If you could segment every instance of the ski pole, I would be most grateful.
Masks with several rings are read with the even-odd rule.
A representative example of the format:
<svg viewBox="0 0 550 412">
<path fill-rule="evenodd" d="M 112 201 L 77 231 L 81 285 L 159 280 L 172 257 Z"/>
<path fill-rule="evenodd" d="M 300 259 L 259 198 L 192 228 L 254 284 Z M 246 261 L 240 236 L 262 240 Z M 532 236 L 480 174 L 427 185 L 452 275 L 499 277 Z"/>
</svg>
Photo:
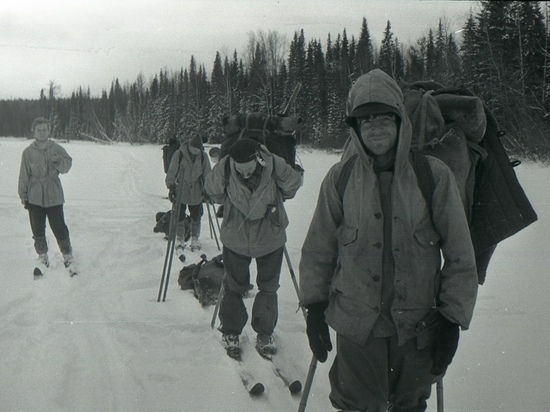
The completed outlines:
<svg viewBox="0 0 550 412">
<path fill-rule="evenodd" d="M 444 412 L 444 406 L 443 385 L 443 378 L 441 378 L 437 381 L 436 386 L 437 406 L 437 412 Z"/>
<path fill-rule="evenodd" d="M 216 221 L 218 232 L 219 234 L 221 231 L 221 230 L 218 216 L 216 212 L 215 207 L 213 202 L 209 201 L 212 207 Z"/>
<path fill-rule="evenodd" d="M 166 251 L 160 285 L 157 300 L 159 303 L 162 295 L 162 301 L 165 302 L 172 263 L 174 252 L 174 248 L 176 239 L 177 227 L 179 223 L 179 217 L 181 206 L 181 199 L 183 190 L 178 193 L 176 198 L 176 202 L 173 203 L 169 232 L 169 238 Z"/>
<path fill-rule="evenodd" d="M 301 398 L 299 406 L 298 412 L 303 412 L 306 410 L 307 402 L 312 385 L 317 365 L 317 360 L 314 355 L 313 355 L 311 360 Z M 284 253 L 291 277 L 299 300 L 300 305 L 304 318 L 307 323 L 307 313 L 305 309 L 301 304 L 302 298 L 298 283 L 292 265 L 288 251 L 285 244 L 284 249 Z"/>
<path fill-rule="evenodd" d="M 307 404 L 307 400 L 312 386 L 313 380 L 317 365 L 317 359 L 313 355 L 311 360 L 302 395 L 299 405 L 298 412 L 305 412 Z"/>
<path fill-rule="evenodd" d="M 284 249 L 284 254 L 294 287 L 296 291 L 300 304 L 302 300 L 301 294 L 295 273 L 293 269 L 289 254 L 285 244 Z M 302 307 L 301 306 L 303 313 L 305 319 L 307 315 L 304 308 Z"/>
<path fill-rule="evenodd" d="M 210 227 L 210 230 L 213 231 L 215 240 L 217 245 L 218 250 L 221 250 L 218 240 L 218 239 L 213 222 L 213 221 L 210 209 L 209 202 L 206 202 L 207 209 Z"/>
<path fill-rule="evenodd" d="M 224 295 L 225 290 L 224 289 L 224 281 L 222 278 L 222 282 L 218 296 L 218 297 L 212 318 L 211 323 L 211 328 L 213 329 L 215 325 L 216 321 L 217 314 L 218 314 L 221 301 Z"/>
</svg>

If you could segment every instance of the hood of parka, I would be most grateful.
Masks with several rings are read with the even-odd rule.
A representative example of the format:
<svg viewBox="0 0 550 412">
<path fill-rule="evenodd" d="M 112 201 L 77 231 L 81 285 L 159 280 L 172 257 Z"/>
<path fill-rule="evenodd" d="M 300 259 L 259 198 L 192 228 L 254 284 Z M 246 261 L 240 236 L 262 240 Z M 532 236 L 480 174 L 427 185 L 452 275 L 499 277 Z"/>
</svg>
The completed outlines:
<svg viewBox="0 0 550 412">
<path fill-rule="evenodd" d="M 356 125 L 356 118 L 349 117 L 352 112 L 360 106 L 370 103 L 381 103 L 393 107 L 399 114 L 399 118 L 396 159 L 395 160 L 395 170 L 399 169 L 408 162 L 412 129 L 403 104 L 403 96 L 401 90 L 395 81 L 388 75 L 380 69 L 375 69 L 359 77 L 352 87 L 349 93 L 346 108 L 347 121 L 350 126 L 350 133 L 352 140 L 352 144 L 347 146 L 343 157 L 347 157 L 354 153 L 358 153 L 360 158 L 364 161 L 372 165 L 372 160 L 367 154 L 365 145 L 359 135 L 358 129 L 352 125 Z"/>
</svg>

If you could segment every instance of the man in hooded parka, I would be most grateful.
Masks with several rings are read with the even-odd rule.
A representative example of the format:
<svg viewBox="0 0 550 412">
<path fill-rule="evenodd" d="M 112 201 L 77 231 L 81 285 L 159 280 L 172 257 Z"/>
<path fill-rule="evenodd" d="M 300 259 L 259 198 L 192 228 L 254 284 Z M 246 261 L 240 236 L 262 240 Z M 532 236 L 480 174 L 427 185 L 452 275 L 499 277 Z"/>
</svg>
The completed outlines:
<svg viewBox="0 0 550 412">
<path fill-rule="evenodd" d="M 336 355 L 329 374 L 331 386 L 330 400 L 336 409 L 367 411 L 425 411 L 431 391 L 431 385 L 444 374 L 456 351 L 460 326 L 464 330 L 469 327 L 477 294 L 477 278 L 474 254 L 463 206 L 452 172 L 444 163 L 433 157 L 426 157 L 435 179 L 431 211 L 424 198 L 409 156 L 411 127 L 402 103 L 402 94 L 396 82 L 381 70 L 376 69 L 360 77 L 350 89 L 346 110 L 351 137 L 341 161 L 331 168 L 321 185 L 317 206 L 302 251 L 300 266 L 300 285 L 307 314 L 307 333 L 311 349 L 318 360 L 324 363 L 332 346 L 328 325 L 336 331 Z M 343 195 L 339 190 L 339 176 L 352 156 L 356 156 Z"/>
</svg>

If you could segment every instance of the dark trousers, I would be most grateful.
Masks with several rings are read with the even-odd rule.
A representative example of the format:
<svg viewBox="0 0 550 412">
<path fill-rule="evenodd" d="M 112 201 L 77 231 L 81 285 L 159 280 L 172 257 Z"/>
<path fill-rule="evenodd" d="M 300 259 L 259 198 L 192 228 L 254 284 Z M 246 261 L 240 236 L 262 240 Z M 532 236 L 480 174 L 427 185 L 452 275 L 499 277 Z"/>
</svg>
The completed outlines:
<svg viewBox="0 0 550 412">
<path fill-rule="evenodd" d="M 179 219 L 177 229 L 177 237 L 184 237 L 186 232 L 186 228 L 184 220 L 186 208 L 190 209 L 189 210 L 189 214 L 191 219 L 191 236 L 198 237 L 200 236 L 201 219 L 204 212 L 203 205 L 204 204 L 200 203 L 196 205 L 191 205 L 181 204 L 179 214 Z"/>
<path fill-rule="evenodd" d="M 29 204 L 28 209 L 31 228 L 33 236 L 35 249 L 38 254 L 42 254 L 48 252 L 48 247 L 45 236 L 46 226 L 46 218 L 48 219 L 49 225 L 56 239 L 60 249 L 63 254 L 68 254 L 72 253 L 69 235 L 69 231 L 64 219 L 63 205 L 60 205 L 46 208 L 36 205 Z"/>
<path fill-rule="evenodd" d="M 339 334 L 337 334 L 337 353 L 329 374 L 331 386 L 330 400 L 335 408 L 373 412 L 385 412 L 390 405 L 390 411 L 397 412 L 424 412 L 427 407 L 427 400 L 431 393 L 432 385 L 438 377 L 433 376 L 430 372 L 432 361 L 430 354 L 432 348 L 430 344 L 422 349 L 417 349 L 416 338 L 412 339 L 401 346 L 397 345 L 397 335 L 384 338 L 376 338 L 371 334 L 364 346 L 356 343 Z"/>
<path fill-rule="evenodd" d="M 196 205 L 191 205 L 181 204 L 180 209 L 179 216 L 179 220 L 180 222 L 185 218 L 185 214 L 187 207 L 189 210 L 189 214 L 192 221 L 196 222 L 200 222 L 202 216 L 204 212 L 202 203 L 200 203 Z"/>
<path fill-rule="evenodd" d="M 221 323 L 220 330 L 224 333 L 241 333 L 248 319 L 246 308 L 243 301 L 243 295 L 249 290 L 250 278 L 249 268 L 252 258 L 234 252 L 226 247 L 223 247 L 223 260 L 226 273 L 224 279 L 225 293 L 220 304 L 219 315 Z M 273 252 L 256 258 L 257 272 L 256 282 L 258 290 L 253 303 L 251 325 L 256 333 L 269 335 L 273 334 L 278 318 L 278 303 L 277 296 L 284 249 L 281 247 Z"/>
</svg>

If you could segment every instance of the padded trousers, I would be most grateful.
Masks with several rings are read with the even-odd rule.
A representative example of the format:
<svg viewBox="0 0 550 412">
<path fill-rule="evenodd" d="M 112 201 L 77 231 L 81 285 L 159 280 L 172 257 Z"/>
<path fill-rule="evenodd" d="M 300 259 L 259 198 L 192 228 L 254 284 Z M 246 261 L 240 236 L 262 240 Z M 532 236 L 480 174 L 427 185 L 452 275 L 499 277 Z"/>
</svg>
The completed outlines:
<svg viewBox="0 0 550 412">
<path fill-rule="evenodd" d="M 397 342 L 397 335 L 383 338 L 376 338 L 371 334 L 365 345 L 360 345 L 339 334 L 337 336 L 337 353 L 329 374 L 331 388 L 330 399 L 334 407 L 339 409 L 374 412 L 384 412 L 388 410 L 394 412 L 424 412 L 427 408 L 427 400 L 430 396 L 432 385 L 438 377 L 431 374 L 430 370 L 432 365 L 431 352 L 431 345 L 421 349 L 417 349 L 416 338 L 411 339 L 400 347 Z"/>
<path fill-rule="evenodd" d="M 234 252 L 226 247 L 223 247 L 223 261 L 226 272 L 224 280 L 225 293 L 220 304 L 219 313 L 221 324 L 220 330 L 224 333 L 241 333 L 248 319 L 247 311 L 243 301 L 243 295 L 249 290 L 250 280 L 250 273 L 249 269 L 252 258 Z M 255 258 L 257 269 L 256 283 L 258 288 L 253 304 L 251 326 L 256 333 L 269 335 L 273 334 L 278 318 L 278 303 L 277 296 L 284 249 L 282 247 L 264 256 Z"/>
<path fill-rule="evenodd" d="M 45 236 L 46 230 L 46 218 L 47 218 L 51 229 L 56 239 L 60 249 L 63 254 L 71 254 L 72 252 L 69 235 L 69 231 L 64 219 L 63 205 L 60 205 L 46 208 L 36 205 L 29 204 L 28 209 L 31 228 L 33 236 L 35 249 L 38 254 L 42 254 L 48 252 L 48 247 Z"/>
</svg>

